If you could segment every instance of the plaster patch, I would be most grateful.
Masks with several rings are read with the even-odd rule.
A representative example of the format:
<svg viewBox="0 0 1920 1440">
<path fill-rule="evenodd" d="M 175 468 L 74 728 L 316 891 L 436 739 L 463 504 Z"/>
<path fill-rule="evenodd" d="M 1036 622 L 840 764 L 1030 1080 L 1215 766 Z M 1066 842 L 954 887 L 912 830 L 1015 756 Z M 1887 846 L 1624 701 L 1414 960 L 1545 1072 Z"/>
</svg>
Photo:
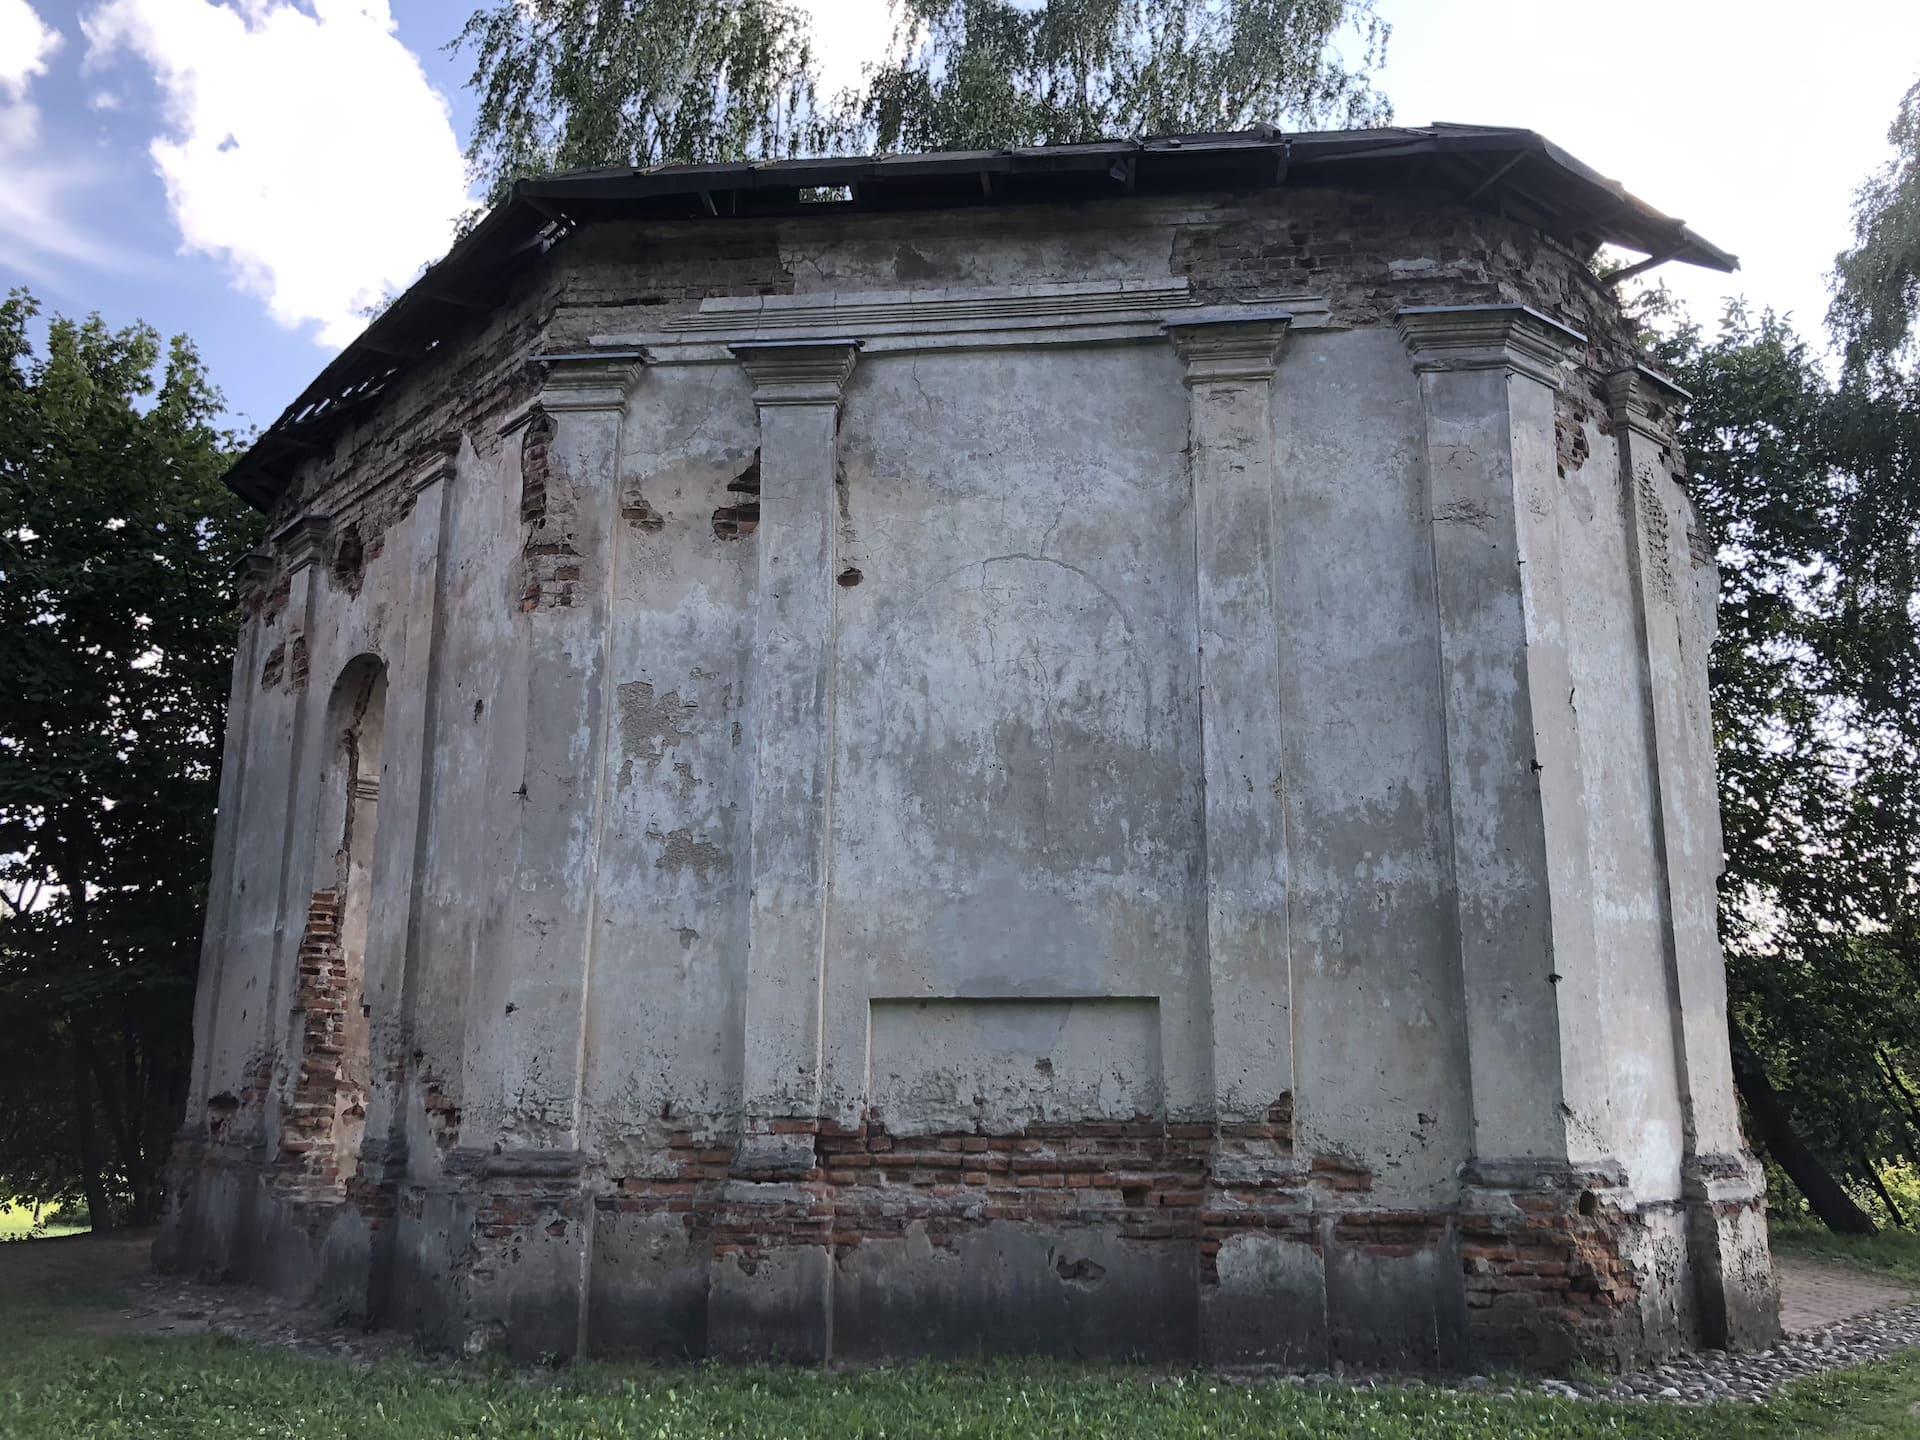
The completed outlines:
<svg viewBox="0 0 1920 1440">
<path fill-rule="evenodd" d="M 663 845 L 663 851 L 656 863 L 657 868 L 673 871 L 691 869 L 703 883 L 713 872 L 729 870 L 731 862 L 728 854 L 710 841 L 696 837 L 689 826 L 664 833 L 656 829 L 648 829 L 647 838 Z"/>
<path fill-rule="evenodd" d="M 621 684 L 616 691 L 622 744 L 627 754 L 620 771 L 619 782 L 624 789 L 631 781 L 635 755 L 643 760 L 650 774 L 657 771 L 668 749 L 692 737 L 691 723 L 698 706 L 693 699 L 683 699 L 677 689 L 659 697 L 650 682 L 637 681 Z"/>
</svg>

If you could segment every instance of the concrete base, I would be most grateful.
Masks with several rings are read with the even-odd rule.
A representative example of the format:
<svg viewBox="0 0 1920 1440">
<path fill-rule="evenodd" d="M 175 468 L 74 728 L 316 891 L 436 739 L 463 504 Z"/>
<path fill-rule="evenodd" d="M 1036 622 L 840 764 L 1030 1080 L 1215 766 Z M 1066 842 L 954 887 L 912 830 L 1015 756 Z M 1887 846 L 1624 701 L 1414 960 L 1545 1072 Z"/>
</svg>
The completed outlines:
<svg viewBox="0 0 1920 1440">
<path fill-rule="evenodd" d="M 1761 1350 L 1779 1338 L 1781 1331 L 1778 1287 L 1773 1268 L 1764 1213 L 1765 1175 L 1754 1156 L 1702 1157 L 1690 1165 L 1686 1180 L 1688 1229 L 1703 1344 L 1735 1350 Z"/>
</svg>

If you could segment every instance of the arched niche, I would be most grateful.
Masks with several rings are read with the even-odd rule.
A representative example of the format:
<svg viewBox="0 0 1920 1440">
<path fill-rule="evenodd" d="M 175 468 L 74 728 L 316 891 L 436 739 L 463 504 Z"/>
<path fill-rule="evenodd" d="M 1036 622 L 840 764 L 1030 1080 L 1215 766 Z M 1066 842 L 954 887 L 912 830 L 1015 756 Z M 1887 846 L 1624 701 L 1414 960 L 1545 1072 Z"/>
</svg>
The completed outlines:
<svg viewBox="0 0 1920 1440">
<path fill-rule="evenodd" d="M 366 953 L 377 840 L 387 684 L 386 666 L 376 655 L 361 654 L 344 666 L 330 693 L 325 719 L 327 748 L 319 789 L 315 867 L 307 930 L 299 953 L 300 1065 L 287 1128 L 288 1148 L 303 1154 L 307 1172 L 341 1189 L 358 1172 L 371 1080 L 370 1018 L 365 994 Z"/>
</svg>

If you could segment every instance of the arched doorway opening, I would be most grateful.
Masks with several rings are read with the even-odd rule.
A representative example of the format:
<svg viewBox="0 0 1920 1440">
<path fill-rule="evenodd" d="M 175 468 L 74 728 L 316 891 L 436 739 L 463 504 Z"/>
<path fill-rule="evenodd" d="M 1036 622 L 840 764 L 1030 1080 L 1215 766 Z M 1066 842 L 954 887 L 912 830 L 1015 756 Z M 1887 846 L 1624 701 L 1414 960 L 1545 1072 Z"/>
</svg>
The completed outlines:
<svg viewBox="0 0 1920 1440">
<path fill-rule="evenodd" d="M 329 699 L 325 720 L 328 747 L 320 785 L 314 887 L 298 959 L 299 1068 L 283 1131 L 282 1149 L 316 1182 L 340 1194 L 358 1171 L 366 1123 L 371 1064 L 369 1008 L 366 999 L 366 948 L 371 910 L 387 685 L 385 665 L 376 656 L 359 655 L 343 669 Z"/>
</svg>

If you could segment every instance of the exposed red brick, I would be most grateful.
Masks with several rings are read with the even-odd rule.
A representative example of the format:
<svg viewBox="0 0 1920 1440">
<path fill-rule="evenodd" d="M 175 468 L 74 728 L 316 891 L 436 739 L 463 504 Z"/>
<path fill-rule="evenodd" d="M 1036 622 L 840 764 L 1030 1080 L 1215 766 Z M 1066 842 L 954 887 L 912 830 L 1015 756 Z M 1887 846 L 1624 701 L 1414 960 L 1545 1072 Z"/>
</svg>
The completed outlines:
<svg viewBox="0 0 1920 1440">
<path fill-rule="evenodd" d="M 296 959 L 295 1009 L 302 1015 L 300 1045 L 293 1085 L 282 1099 L 280 1153 L 276 1163 L 279 1187 L 289 1196 L 302 1199 L 349 1198 L 335 1142 L 337 1120 L 343 1107 L 365 1109 L 365 1088 L 350 1075 L 343 1063 L 350 981 L 339 941 L 340 902 L 336 891 L 330 889 L 313 892 Z"/>
</svg>

